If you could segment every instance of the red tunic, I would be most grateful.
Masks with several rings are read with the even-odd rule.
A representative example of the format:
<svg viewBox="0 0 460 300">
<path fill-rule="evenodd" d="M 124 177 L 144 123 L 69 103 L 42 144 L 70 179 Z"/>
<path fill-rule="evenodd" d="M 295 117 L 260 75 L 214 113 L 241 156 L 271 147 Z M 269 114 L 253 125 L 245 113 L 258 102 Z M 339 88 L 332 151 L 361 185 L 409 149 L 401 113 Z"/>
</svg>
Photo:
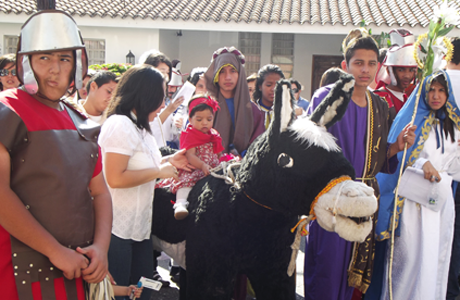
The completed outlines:
<svg viewBox="0 0 460 300">
<path fill-rule="evenodd" d="M 407 96 L 404 92 L 404 101 L 402 101 L 391 92 L 391 90 L 387 89 L 385 84 L 381 81 L 377 86 L 375 90 L 373 92 L 378 95 L 384 98 L 387 102 L 390 108 L 391 107 L 395 107 L 396 112 L 397 114 L 407 100 Z"/>
<path fill-rule="evenodd" d="M 6 112 L 10 110 L 20 117 L 27 128 L 27 132 L 54 130 L 76 130 L 75 126 L 66 110 L 60 111 L 51 108 L 41 103 L 23 91 L 14 89 L 0 93 L 0 112 Z M 0 284 L 2 288 L 0 291 L 1 299 L 18 300 L 12 262 L 12 256 L 10 239 L 10 235 L 4 228 L 0 226 Z M 56 300 L 67 299 L 63 278 L 58 278 L 54 279 L 55 287 Z M 35 300 L 42 299 L 41 291 L 39 281 L 32 283 L 32 292 Z M 76 279 L 78 298 L 84 300 L 85 298 L 82 281 L 82 278 Z M 99 174 L 102 169 L 101 156 L 100 153 L 92 177 Z M 16 129 L 11 126 L 3 126 L 5 114 L 0 114 L 0 125 L 4 131 Z M 6 138 L 0 133 L 0 143 L 5 143 Z M 61 181 L 67 178 L 60 178 Z M 68 180 L 74 180 L 69 177 Z"/>
</svg>

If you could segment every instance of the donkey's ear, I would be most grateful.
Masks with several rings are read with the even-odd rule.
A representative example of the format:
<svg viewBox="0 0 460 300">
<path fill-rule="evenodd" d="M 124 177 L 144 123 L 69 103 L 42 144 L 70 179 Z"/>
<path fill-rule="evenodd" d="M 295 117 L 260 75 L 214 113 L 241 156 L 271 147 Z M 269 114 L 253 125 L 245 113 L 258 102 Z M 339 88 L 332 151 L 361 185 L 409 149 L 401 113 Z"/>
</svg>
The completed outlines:
<svg viewBox="0 0 460 300">
<path fill-rule="evenodd" d="M 332 88 L 328 94 L 316 108 L 309 119 L 314 122 L 318 125 L 328 128 L 338 121 L 342 118 L 346 110 L 350 100 L 354 87 L 355 80 L 353 76 L 348 74 L 343 74 L 340 78 Z"/>
<path fill-rule="evenodd" d="M 270 130 L 275 134 L 278 134 L 285 131 L 295 118 L 294 101 L 294 97 L 291 90 L 291 86 L 288 80 L 283 79 L 279 81 L 278 80 L 275 91 L 274 106 L 274 115 Z"/>
</svg>

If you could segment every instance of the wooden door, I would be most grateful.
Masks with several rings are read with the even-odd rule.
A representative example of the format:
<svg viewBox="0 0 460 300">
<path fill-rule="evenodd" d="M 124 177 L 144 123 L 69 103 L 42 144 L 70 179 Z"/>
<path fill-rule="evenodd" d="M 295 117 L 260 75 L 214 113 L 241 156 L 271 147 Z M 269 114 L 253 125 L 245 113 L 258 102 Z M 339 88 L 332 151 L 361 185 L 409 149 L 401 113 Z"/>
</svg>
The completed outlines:
<svg viewBox="0 0 460 300">
<path fill-rule="evenodd" d="M 343 59 L 343 56 L 321 55 L 313 55 L 312 70 L 312 74 L 311 79 L 312 77 L 311 88 L 311 97 L 314 93 L 319 87 L 320 82 L 322 76 L 325 71 L 332 67 L 340 67 L 341 63 Z"/>
</svg>

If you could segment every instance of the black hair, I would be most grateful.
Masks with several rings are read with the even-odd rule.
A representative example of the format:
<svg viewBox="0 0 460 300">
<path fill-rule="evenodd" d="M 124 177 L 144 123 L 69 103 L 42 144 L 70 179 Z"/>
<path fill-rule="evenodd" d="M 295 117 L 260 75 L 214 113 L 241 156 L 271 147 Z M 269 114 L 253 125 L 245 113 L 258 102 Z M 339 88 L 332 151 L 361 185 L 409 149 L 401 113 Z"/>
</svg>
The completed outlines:
<svg viewBox="0 0 460 300">
<path fill-rule="evenodd" d="M 86 89 L 89 94 L 90 90 L 90 86 L 92 82 L 96 83 L 98 88 L 105 84 L 112 82 L 118 83 L 119 77 L 118 79 L 117 75 L 112 72 L 108 71 L 100 71 L 95 74 L 96 75 L 91 76 L 90 80 L 87 82 Z"/>
<path fill-rule="evenodd" d="M 439 109 L 436 113 L 437 114 L 444 114 L 445 117 L 443 126 L 446 137 L 450 134 L 451 140 L 454 144 L 455 140 L 454 131 L 454 126 L 453 122 L 448 116 L 447 107 L 447 103 L 449 96 L 449 88 L 446 79 L 442 73 L 438 73 L 440 74 L 434 76 L 430 84 L 430 87 L 434 82 L 438 83 L 443 86 L 444 90 L 446 94 L 446 102 L 443 107 Z"/>
<path fill-rule="evenodd" d="M 298 87 L 296 88 L 300 91 L 303 90 L 303 87 L 299 81 L 293 78 L 290 78 L 289 81 L 292 84 L 290 85 L 294 84 Z"/>
<path fill-rule="evenodd" d="M 254 101 L 256 101 L 262 97 L 262 92 L 259 87 L 260 86 L 262 85 L 267 75 L 271 74 L 272 73 L 278 74 L 283 79 L 285 78 L 284 74 L 279 66 L 271 64 L 268 64 L 264 66 L 258 71 L 257 78 L 257 79 L 253 96 Z"/>
<path fill-rule="evenodd" d="M 451 39 L 451 40 L 453 47 L 453 55 L 451 61 L 452 63 L 457 65 L 460 64 L 460 38 L 456 37 L 454 38 Z"/>
<path fill-rule="evenodd" d="M 190 111 L 189 109 L 189 118 L 192 118 L 196 112 L 204 111 L 209 109 L 214 116 L 214 112 L 212 107 L 205 103 L 201 103 L 197 105 Z M 207 96 L 202 94 L 198 94 L 200 95 L 196 95 L 189 101 L 188 106 L 188 108 L 190 108 L 190 104 L 194 101 L 193 100 L 201 98 L 207 98 Z"/>
<path fill-rule="evenodd" d="M 322 78 L 321 76 L 320 87 L 321 87 L 334 83 L 338 81 L 341 75 L 345 74 L 347 73 L 340 68 L 336 67 L 331 67 L 323 73 Z"/>
<path fill-rule="evenodd" d="M 200 78 L 200 76 L 206 72 L 207 70 L 207 68 L 203 67 L 199 67 L 192 69 L 192 70 L 187 80 L 195 86 L 198 82 Z"/>
<path fill-rule="evenodd" d="M 362 28 L 358 28 L 350 31 L 346 38 L 344 40 L 342 44 L 343 51 L 344 51 L 343 55 L 347 65 L 349 64 L 349 62 L 354 55 L 355 51 L 361 49 L 374 51 L 378 60 L 379 56 L 379 50 L 378 46 L 376 42 L 368 33 L 366 29 Z"/>
<path fill-rule="evenodd" d="M 2 56 L 0 56 L 0 70 L 5 68 L 8 65 L 12 63 L 13 64 L 16 66 L 16 55 L 12 53 L 8 54 L 6 54 Z M 3 91 L 3 86 L 1 82 L 0 83 L 0 91 Z"/>
<path fill-rule="evenodd" d="M 149 55 L 146 59 L 144 63 L 152 66 L 156 68 L 158 67 L 160 63 L 164 63 L 169 67 L 169 71 L 168 76 L 170 81 L 172 77 L 172 64 L 170 60 L 167 56 L 160 52 L 156 52 Z"/>
<path fill-rule="evenodd" d="M 145 129 L 151 133 L 149 122 L 149 114 L 158 109 L 162 104 L 164 100 L 164 77 L 160 72 L 149 65 L 137 65 L 132 67 L 123 74 L 118 84 L 112 99 L 109 105 L 107 116 L 109 117 L 115 114 L 124 115 L 131 119 L 139 129 Z M 136 110 L 136 120 L 131 115 L 132 110 Z"/>
</svg>

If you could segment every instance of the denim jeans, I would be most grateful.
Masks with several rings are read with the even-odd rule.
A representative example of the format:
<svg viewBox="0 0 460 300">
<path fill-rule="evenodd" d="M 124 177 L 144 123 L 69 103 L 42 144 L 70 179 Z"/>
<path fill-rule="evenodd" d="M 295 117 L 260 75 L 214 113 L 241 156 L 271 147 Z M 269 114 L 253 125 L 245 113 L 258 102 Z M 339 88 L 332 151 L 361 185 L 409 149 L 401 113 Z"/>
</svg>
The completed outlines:
<svg viewBox="0 0 460 300">
<path fill-rule="evenodd" d="M 460 287 L 458 278 L 460 273 L 460 189 L 455 186 L 454 188 L 455 212 L 454 235 L 452 247 L 451 259 L 450 263 L 448 279 L 447 292 L 446 300 L 454 300 L 460 293 Z"/>
<path fill-rule="evenodd" d="M 109 270 L 118 286 L 138 285 L 137 284 L 141 276 L 148 278 L 152 278 L 154 269 L 153 260 L 153 248 L 151 239 L 145 240 L 139 242 L 127 239 L 122 239 L 112 234 L 108 256 L 109 266 Z M 150 300 L 152 291 L 144 288 L 140 300 Z M 117 300 L 125 300 L 129 298 L 121 296 L 122 297 L 116 297 Z"/>
</svg>

